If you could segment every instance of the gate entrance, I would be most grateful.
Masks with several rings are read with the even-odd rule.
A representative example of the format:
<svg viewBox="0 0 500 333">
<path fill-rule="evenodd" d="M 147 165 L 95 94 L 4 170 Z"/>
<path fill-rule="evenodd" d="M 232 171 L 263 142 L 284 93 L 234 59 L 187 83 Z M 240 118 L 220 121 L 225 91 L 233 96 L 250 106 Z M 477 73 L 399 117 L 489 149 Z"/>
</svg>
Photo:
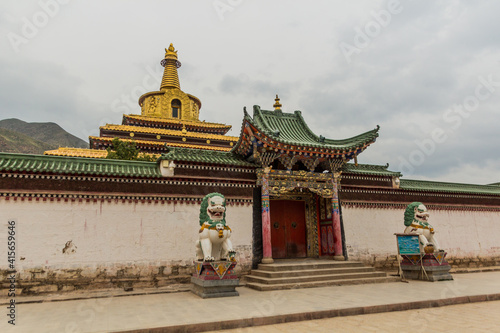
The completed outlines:
<svg viewBox="0 0 500 333">
<path fill-rule="evenodd" d="M 302 258 L 307 256 L 306 235 L 305 206 L 305 201 L 287 200 L 270 200 L 271 231 L 272 255 L 274 259 L 285 258 Z"/>
</svg>

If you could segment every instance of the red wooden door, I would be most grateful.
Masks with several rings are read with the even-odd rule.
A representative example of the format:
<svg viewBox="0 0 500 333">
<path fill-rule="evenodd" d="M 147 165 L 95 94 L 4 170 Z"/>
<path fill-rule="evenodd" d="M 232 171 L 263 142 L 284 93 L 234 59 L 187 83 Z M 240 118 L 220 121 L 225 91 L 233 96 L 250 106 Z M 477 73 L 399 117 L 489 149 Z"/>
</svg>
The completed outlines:
<svg viewBox="0 0 500 333">
<path fill-rule="evenodd" d="M 298 258 L 307 256 L 306 241 L 305 201 L 283 200 L 270 200 L 271 231 L 271 237 L 273 258 Z"/>
</svg>

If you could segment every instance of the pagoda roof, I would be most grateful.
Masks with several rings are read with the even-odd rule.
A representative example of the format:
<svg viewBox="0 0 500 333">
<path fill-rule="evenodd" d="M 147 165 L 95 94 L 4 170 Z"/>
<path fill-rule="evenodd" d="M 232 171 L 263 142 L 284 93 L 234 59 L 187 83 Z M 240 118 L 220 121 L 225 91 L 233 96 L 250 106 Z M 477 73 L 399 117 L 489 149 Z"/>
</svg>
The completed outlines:
<svg viewBox="0 0 500 333">
<path fill-rule="evenodd" d="M 103 149 L 91 149 L 79 148 L 65 147 L 61 147 L 54 150 L 45 151 L 43 155 L 60 156 L 76 157 L 93 158 L 106 158 L 108 154 L 108 151 Z M 139 156 L 145 155 L 152 156 L 157 158 L 162 154 L 157 154 L 145 153 L 141 152 Z"/>
<path fill-rule="evenodd" d="M 400 189 L 416 191 L 427 192 L 447 192 L 460 193 L 479 194 L 500 195 L 500 187 L 496 185 L 489 185 L 467 184 L 459 183 L 441 182 L 421 180 L 400 179 Z"/>
<path fill-rule="evenodd" d="M 313 147 L 327 147 L 335 149 L 346 149 L 358 147 L 361 144 L 372 142 L 378 135 L 378 128 L 351 138 L 339 140 L 323 139 L 312 132 L 304 120 L 300 110 L 293 113 L 286 113 L 279 111 L 271 111 L 261 110 L 259 106 L 254 109 L 254 116 L 253 120 L 247 113 L 244 118 L 247 119 L 266 134 L 281 142 L 293 145 L 305 145 Z"/>
<path fill-rule="evenodd" d="M 359 164 L 349 163 L 345 163 L 341 169 L 342 173 L 346 173 L 364 175 L 385 176 L 396 177 L 400 177 L 403 175 L 399 172 L 397 172 L 388 170 L 389 164 L 383 165 Z"/>
<path fill-rule="evenodd" d="M 182 128 L 184 125 L 188 131 L 199 131 L 202 129 L 217 130 L 222 133 L 227 133 L 233 126 L 224 124 L 217 123 L 213 123 L 202 121 L 197 121 L 177 119 L 173 119 L 158 117 L 147 116 L 130 114 L 131 115 L 127 115 L 123 114 L 124 124 L 126 120 L 134 120 L 140 122 L 153 123 L 161 125 L 163 127 L 173 127 Z"/>
<path fill-rule="evenodd" d="M 160 171 L 156 162 L 134 161 L 107 159 L 98 158 L 94 159 L 74 157 L 21 154 L 0 153 L 0 171 L 5 172 L 27 172 L 57 174 L 77 174 L 107 176 L 136 177 L 157 178 L 162 177 Z"/>
<path fill-rule="evenodd" d="M 239 166 L 246 167 L 252 167 L 257 168 L 256 164 L 247 161 L 240 156 L 231 152 L 209 151 L 202 149 L 196 149 L 180 148 L 176 147 L 171 149 L 168 153 L 162 155 L 159 159 L 164 160 L 181 161 L 190 162 L 196 162 L 210 164 Z"/>
<path fill-rule="evenodd" d="M 168 147 L 178 147 L 183 148 L 196 149 L 214 151 L 228 152 L 231 151 L 232 147 L 222 147 L 212 146 L 202 145 L 190 144 L 178 143 L 168 142 L 164 144 Z"/>
<path fill-rule="evenodd" d="M 238 137 L 226 136 L 227 135 L 211 134 L 203 133 L 186 131 L 155 128 L 138 126 L 122 125 L 118 125 L 108 124 L 99 128 L 103 130 L 113 131 L 117 131 L 131 133 L 143 133 L 175 136 L 196 138 L 218 140 L 232 142 L 238 141 Z"/>
<path fill-rule="evenodd" d="M 137 139 L 122 138 L 118 138 L 119 140 L 127 142 L 134 142 L 138 144 L 146 145 L 156 147 L 177 147 L 194 148 L 207 150 L 214 151 L 229 151 L 233 148 L 229 147 L 224 147 L 205 145 L 188 144 L 180 143 L 175 143 L 162 141 L 158 141 Z M 89 136 L 89 139 L 91 142 L 96 141 L 107 142 L 111 143 L 115 137 L 103 137 Z"/>
<path fill-rule="evenodd" d="M 49 150 L 44 152 L 44 155 L 61 156 L 79 157 L 92 158 L 106 158 L 108 153 L 107 150 L 93 149 L 79 148 L 65 147 L 61 147 L 54 150 Z"/>
<path fill-rule="evenodd" d="M 315 154 L 322 154 L 345 159 L 349 159 L 360 153 L 369 145 L 374 142 L 378 136 L 379 125 L 374 129 L 350 138 L 338 140 L 329 139 L 319 136 L 312 132 L 304 120 L 300 111 L 296 111 L 293 113 L 286 113 L 278 109 L 274 111 L 261 110 L 259 106 L 254 106 L 254 113 L 253 118 L 245 111 L 240 139 L 233 149 L 234 151 L 248 156 L 252 147 L 248 142 L 253 135 L 268 146 L 275 149 L 282 150 L 289 150 Z"/>
</svg>

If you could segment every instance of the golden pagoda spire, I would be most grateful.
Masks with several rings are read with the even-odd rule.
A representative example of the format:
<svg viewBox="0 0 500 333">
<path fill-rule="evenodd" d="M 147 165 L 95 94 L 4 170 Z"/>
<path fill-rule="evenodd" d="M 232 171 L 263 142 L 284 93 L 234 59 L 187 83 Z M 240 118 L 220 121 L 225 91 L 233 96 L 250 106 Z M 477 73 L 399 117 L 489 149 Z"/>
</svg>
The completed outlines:
<svg viewBox="0 0 500 333">
<path fill-rule="evenodd" d="M 196 97 L 181 91 L 177 69 L 182 65 L 178 60 L 177 52 L 171 43 L 167 50 L 166 48 L 164 58 L 160 64 L 164 67 L 164 71 L 159 91 L 153 91 L 145 93 L 140 97 L 138 102 L 141 107 L 141 116 L 154 117 L 166 119 L 175 119 L 179 121 L 199 121 L 199 113 L 201 106 L 201 101 Z"/>
<path fill-rule="evenodd" d="M 276 110 L 281 110 L 282 104 L 281 105 L 280 100 L 277 93 L 276 95 L 275 102 L 273 106 L 275 109 Z"/>
<path fill-rule="evenodd" d="M 167 50 L 165 49 L 166 53 L 165 54 L 165 58 L 161 61 L 161 65 L 165 68 L 161 84 L 160 90 L 164 90 L 170 88 L 175 88 L 180 89 L 180 85 L 177 70 L 182 64 L 177 60 L 177 52 L 174 48 L 172 42 Z"/>
</svg>

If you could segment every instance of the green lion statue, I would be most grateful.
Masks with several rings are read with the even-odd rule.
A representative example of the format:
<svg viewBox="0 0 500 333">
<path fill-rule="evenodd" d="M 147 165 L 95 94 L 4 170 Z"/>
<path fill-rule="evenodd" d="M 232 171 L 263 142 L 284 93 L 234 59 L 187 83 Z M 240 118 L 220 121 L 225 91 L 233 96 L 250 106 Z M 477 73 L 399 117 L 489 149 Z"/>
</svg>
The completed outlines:
<svg viewBox="0 0 500 333">
<path fill-rule="evenodd" d="M 420 245 L 420 249 L 422 253 L 429 252 L 433 252 L 439 250 L 441 250 L 434 236 L 435 232 L 433 226 L 428 223 L 429 214 L 426 207 L 420 202 L 413 202 L 407 206 L 404 216 L 404 223 L 406 227 L 404 233 L 407 234 L 418 234 L 419 238 Z"/>
<path fill-rule="evenodd" d="M 204 197 L 201 205 L 199 222 L 200 226 L 199 235 L 199 241 L 196 242 L 196 252 L 197 260 L 210 262 L 220 260 L 229 260 L 234 261 L 235 255 L 230 238 L 231 234 L 231 230 L 226 224 L 225 218 L 226 214 L 226 201 L 224 196 L 219 193 L 210 193 Z"/>
</svg>

